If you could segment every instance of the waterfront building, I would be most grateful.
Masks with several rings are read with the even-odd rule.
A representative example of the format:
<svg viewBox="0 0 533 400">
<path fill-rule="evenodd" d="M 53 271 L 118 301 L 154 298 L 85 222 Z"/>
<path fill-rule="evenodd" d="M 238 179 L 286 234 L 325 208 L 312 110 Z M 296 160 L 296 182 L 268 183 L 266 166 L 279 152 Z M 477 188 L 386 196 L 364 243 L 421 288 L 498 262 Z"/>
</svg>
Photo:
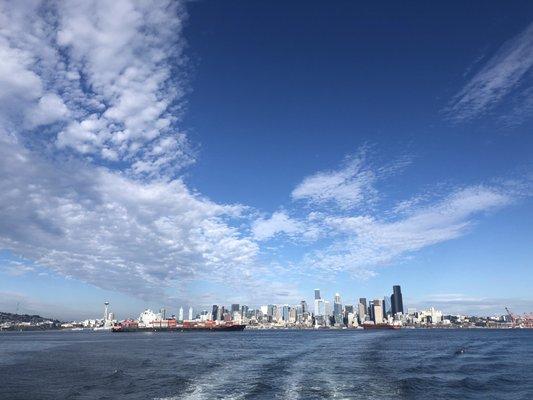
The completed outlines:
<svg viewBox="0 0 533 400">
<path fill-rule="evenodd" d="M 389 312 L 392 314 L 392 310 L 390 306 L 390 299 L 386 296 L 384 296 L 383 301 L 383 313 L 385 317 L 386 317 Z"/>
<path fill-rule="evenodd" d="M 404 313 L 403 303 L 403 299 L 400 285 L 394 285 L 393 288 L 393 293 L 391 296 L 391 311 L 393 316 L 397 314 L 398 313 Z"/>
<path fill-rule="evenodd" d="M 282 307 L 282 319 L 284 322 L 288 322 L 289 321 L 289 317 L 290 309 L 289 304 L 288 306 L 287 304 Z"/>
<path fill-rule="evenodd" d="M 296 322 L 298 317 L 297 310 L 296 308 L 292 307 L 289 312 L 289 323 L 294 323 Z"/>
<path fill-rule="evenodd" d="M 241 308 L 241 316 L 242 318 L 246 318 L 248 315 L 249 307 L 246 305 L 242 305 Z"/>
<path fill-rule="evenodd" d="M 218 305 L 213 305 L 212 307 L 212 311 L 211 316 L 212 314 L 212 320 L 218 320 L 218 309 L 219 309 Z"/>
<path fill-rule="evenodd" d="M 242 320 L 241 313 L 240 311 L 234 311 L 232 314 L 232 320 L 235 322 L 240 324 Z"/>
<path fill-rule="evenodd" d="M 231 314 L 235 313 L 233 312 L 238 312 L 240 311 L 240 307 L 239 304 L 232 304 L 231 307 Z"/>
<path fill-rule="evenodd" d="M 283 307 L 281 306 L 274 306 L 274 311 L 273 320 L 274 318 L 276 322 L 281 322 L 283 319 Z"/>
<path fill-rule="evenodd" d="M 365 321 L 367 313 L 367 303 L 366 298 L 360 298 L 359 300 L 358 307 L 358 311 L 359 323 L 361 324 Z"/>
<path fill-rule="evenodd" d="M 441 311 L 437 310 L 433 307 L 432 307 L 427 310 L 424 310 L 419 312 L 415 314 L 417 318 L 419 323 L 428 324 L 438 324 L 442 322 L 443 320 L 443 315 Z"/>
<path fill-rule="evenodd" d="M 188 320 L 193 320 L 193 308 L 191 307 L 189 307 L 188 316 Z"/>
<path fill-rule="evenodd" d="M 358 326 L 356 314 L 352 312 L 348 312 L 346 315 L 346 322 L 347 326 L 352 327 Z"/>
<path fill-rule="evenodd" d="M 314 314 L 317 316 L 325 315 L 321 311 L 322 306 L 323 308 L 323 300 L 321 299 L 320 290 L 321 289 L 315 289 L 314 294 Z"/>
<path fill-rule="evenodd" d="M 301 313 L 304 314 L 308 312 L 309 311 L 307 303 L 305 300 L 302 300 L 301 303 Z"/>
<path fill-rule="evenodd" d="M 330 317 L 332 313 L 331 304 L 329 301 L 325 300 L 323 301 L 324 305 L 324 311 L 323 315 Z"/>
<path fill-rule="evenodd" d="M 183 321 L 184 317 L 184 312 L 183 307 L 180 307 L 178 315 L 178 319 L 179 321 Z"/>
<path fill-rule="evenodd" d="M 268 305 L 267 308 L 267 315 L 271 317 L 275 316 L 274 315 L 275 306 L 273 305 Z"/>
<path fill-rule="evenodd" d="M 342 307 L 341 298 L 339 293 L 336 293 L 334 299 L 333 310 L 333 314 L 336 326 L 337 325 L 339 325 L 343 323 L 343 318 Z"/>
<path fill-rule="evenodd" d="M 383 309 L 382 300 L 378 299 L 376 299 L 372 301 L 371 308 L 371 317 L 374 322 L 374 323 L 378 324 L 379 323 L 383 323 Z"/>
</svg>

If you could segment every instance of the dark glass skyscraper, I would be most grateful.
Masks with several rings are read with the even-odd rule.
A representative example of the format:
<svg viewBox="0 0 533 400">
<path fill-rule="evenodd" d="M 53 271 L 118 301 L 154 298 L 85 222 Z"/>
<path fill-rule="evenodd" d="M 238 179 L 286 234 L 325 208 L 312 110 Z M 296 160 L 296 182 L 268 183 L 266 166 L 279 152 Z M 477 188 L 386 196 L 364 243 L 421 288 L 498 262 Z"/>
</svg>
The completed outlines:
<svg viewBox="0 0 533 400">
<path fill-rule="evenodd" d="M 213 305 L 212 308 L 212 319 L 213 321 L 217 320 L 217 317 L 219 309 L 218 305 Z"/>
<path fill-rule="evenodd" d="M 393 288 L 393 293 L 391 296 L 391 308 L 392 314 L 393 316 L 398 313 L 404 313 L 403 304 L 403 300 L 401 291 L 401 287 L 398 285 L 394 285 Z"/>
<path fill-rule="evenodd" d="M 320 290 L 321 289 L 316 289 L 315 288 L 314 293 L 315 300 L 317 300 L 321 299 Z"/>
</svg>

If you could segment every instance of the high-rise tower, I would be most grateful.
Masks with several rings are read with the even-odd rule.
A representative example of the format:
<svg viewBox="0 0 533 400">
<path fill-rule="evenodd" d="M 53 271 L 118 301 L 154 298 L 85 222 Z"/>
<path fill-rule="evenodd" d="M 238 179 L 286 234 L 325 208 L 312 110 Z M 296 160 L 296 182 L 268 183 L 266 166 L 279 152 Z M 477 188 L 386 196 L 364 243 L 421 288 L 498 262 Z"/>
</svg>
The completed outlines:
<svg viewBox="0 0 533 400">
<path fill-rule="evenodd" d="M 366 298 L 360 298 L 359 300 L 358 307 L 358 311 L 359 323 L 361 323 L 361 324 L 365 321 L 367 313 L 367 303 Z"/>
<path fill-rule="evenodd" d="M 335 321 L 335 324 L 342 324 L 343 322 L 342 307 L 341 298 L 339 293 L 336 293 L 335 297 L 334 298 L 334 308 L 333 313 Z"/>
<path fill-rule="evenodd" d="M 393 288 L 393 293 L 391 296 L 391 308 L 392 314 L 393 316 L 398 313 L 404 313 L 403 304 L 403 300 L 400 285 L 394 285 Z"/>
</svg>

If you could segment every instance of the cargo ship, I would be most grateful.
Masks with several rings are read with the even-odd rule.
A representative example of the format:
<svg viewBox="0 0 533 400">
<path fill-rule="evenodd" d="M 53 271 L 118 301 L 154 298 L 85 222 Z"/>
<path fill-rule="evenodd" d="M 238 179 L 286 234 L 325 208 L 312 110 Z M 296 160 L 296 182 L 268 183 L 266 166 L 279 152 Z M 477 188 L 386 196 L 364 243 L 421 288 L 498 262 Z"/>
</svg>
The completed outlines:
<svg viewBox="0 0 533 400">
<path fill-rule="evenodd" d="M 180 332 L 189 331 L 243 331 L 247 326 L 243 324 L 228 323 L 228 322 L 218 324 L 211 321 L 203 322 L 192 322 L 186 321 L 178 324 L 176 320 L 172 319 L 168 320 L 161 320 L 153 321 L 148 324 L 141 324 L 134 320 L 128 320 L 115 324 L 112 328 L 112 332 L 140 332 L 144 331 L 151 332 L 161 332 L 176 331 Z"/>
<path fill-rule="evenodd" d="M 364 324 L 362 325 L 365 330 L 377 329 L 378 330 L 391 330 L 389 329 L 396 330 L 401 329 L 401 325 L 396 325 L 383 323 L 379 323 L 377 324 Z"/>
<path fill-rule="evenodd" d="M 138 319 L 129 319 L 113 324 L 110 330 L 113 332 L 135 332 L 146 331 L 150 332 L 169 331 L 243 331 L 247 325 L 236 323 L 232 321 L 216 321 L 208 320 L 206 321 L 192 320 L 177 321 L 175 317 L 170 318 L 166 318 L 164 308 L 160 313 L 156 313 L 149 309 L 145 309 L 140 315 Z"/>
</svg>

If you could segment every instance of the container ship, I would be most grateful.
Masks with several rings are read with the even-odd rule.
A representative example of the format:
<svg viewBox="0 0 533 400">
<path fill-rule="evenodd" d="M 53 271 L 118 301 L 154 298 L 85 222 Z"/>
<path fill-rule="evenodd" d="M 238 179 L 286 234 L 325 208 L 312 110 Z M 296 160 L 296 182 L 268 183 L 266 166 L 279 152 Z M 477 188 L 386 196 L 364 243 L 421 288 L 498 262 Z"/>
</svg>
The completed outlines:
<svg viewBox="0 0 533 400">
<path fill-rule="evenodd" d="M 390 330 L 388 329 L 396 330 L 401 329 L 401 325 L 396 325 L 383 323 L 380 323 L 376 324 L 364 324 L 362 325 L 365 330 L 370 330 L 374 329 L 381 330 Z"/>
<path fill-rule="evenodd" d="M 243 331 L 247 326 L 243 324 L 213 324 L 197 323 L 171 324 L 163 323 L 163 320 L 161 324 L 139 325 L 138 323 L 124 322 L 115 324 L 112 328 L 112 332 L 135 332 L 146 331 L 150 332 L 171 331 Z"/>
<path fill-rule="evenodd" d="M 234 323 L 230 321 L 226 322 L 204 321 L 184 321 L 180 323 L 174 318 L 165 318 L 160 314 L 153 313 L 151 310 L 145 310 L 140 316 L 138 320 L 129 319 L 112 325 L 111 332 L 132 332 L 147 331 L 151 332 L 166 331 L 243 331 L 247 325 Z"/>
</svg>

